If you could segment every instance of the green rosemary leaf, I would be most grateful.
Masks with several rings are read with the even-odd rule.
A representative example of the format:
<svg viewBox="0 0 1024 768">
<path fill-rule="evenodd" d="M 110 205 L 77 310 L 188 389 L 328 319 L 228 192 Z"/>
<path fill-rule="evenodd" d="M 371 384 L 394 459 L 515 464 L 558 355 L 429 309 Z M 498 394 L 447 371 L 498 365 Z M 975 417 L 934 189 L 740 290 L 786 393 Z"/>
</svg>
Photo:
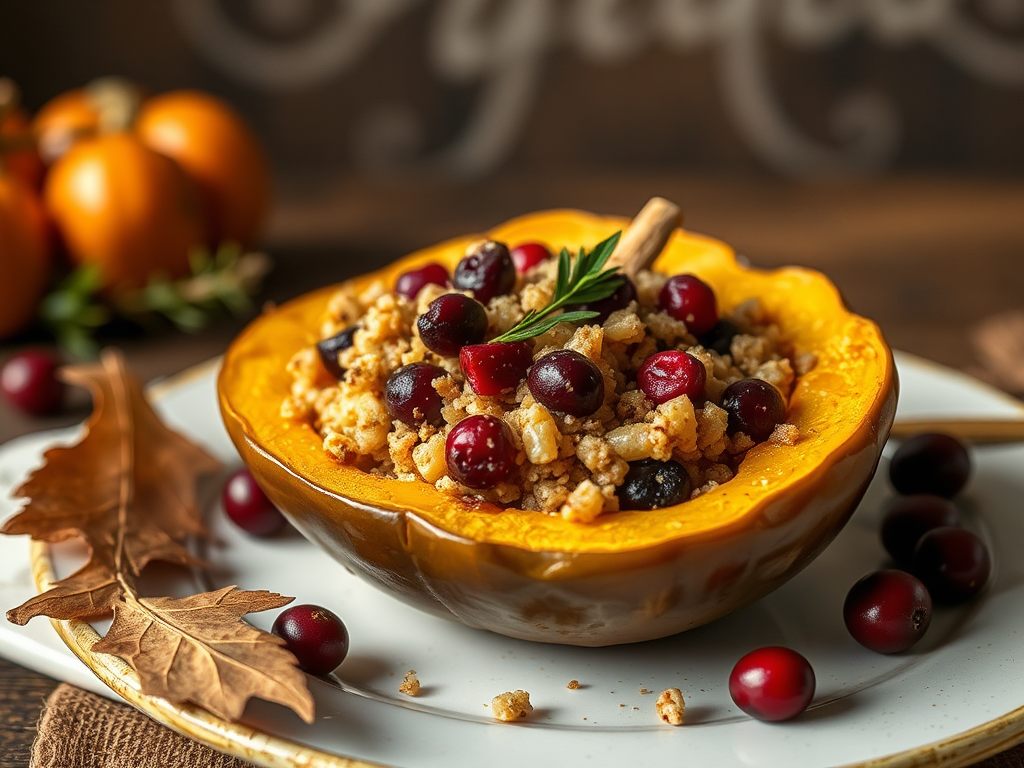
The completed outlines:
<svg viewBox="0 0 1024 768">
<path fill-rule="evenodd" d="M 622 234 L 620 230 L 597 245 L 592 252 L 592 257 L 594 260 L 593 271 L 597 271 L 604 267 L 618 243 Z"/>
<path fill-rule="evenodd" d="M 610 295 L 622 285 L 625 278 L 619 274 L 617 268 L 613 267 L 591 279 L 581 283 L 579 287 L 574 293 L 573 303 L 585 303 L 602 299 Z M 611 291 L 607 290 L 609 285 L 613 287 Z"/>
<path fill-rule="evenodd" d="M 618 232 L 597 245 L 589 254 L 581 247 L 574 263 L 564 247 L 559 255 L 555 292 L 551 302 L 541 310 L 532 310 L 511 329 L 491 341 L 498 342 L 522 341 L 542 334 L 558 323 L 591 319 L 598 316 L 596 312 L 580 311 L 556 313 L 568 306 L 599 301 L 612 295 L 622 284 L 622 280 L 618 275 L 618 267 L 603 269 L 619 240 L 622 232 Z"/>
<path fill-rule="evenodd" d="M 600 315 L 596 311 L 571 311 L 547 316 L 530 325 L 524 326 L 518 326 L 493 341 L 512 342 L 524 341 L 543 334 L 561 322 L 576 322 L 591 319 Z"/>
</svg>

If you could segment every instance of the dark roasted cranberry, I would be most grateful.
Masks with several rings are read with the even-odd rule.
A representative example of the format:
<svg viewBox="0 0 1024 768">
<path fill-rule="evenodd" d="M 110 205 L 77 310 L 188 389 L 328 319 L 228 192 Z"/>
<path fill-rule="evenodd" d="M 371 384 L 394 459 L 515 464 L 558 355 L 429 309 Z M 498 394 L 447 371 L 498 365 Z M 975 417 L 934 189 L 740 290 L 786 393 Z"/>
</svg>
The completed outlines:
<svg viewBox="0 0 1024 768">
<path fill-rule="evenodd" d="M 686 394 L 693 404 L 702 405 L 705 399 L 706 371 L 704 364 L 693 356 L 685 352 L 673 350 L 653 354 L 641 366 L 637 374 L 637 383 L 644 395 L 655 403 L 660 404 Z"/>
<path fill-rule="evenodd" d="M 549 353 L 536 362 L 530 370 L 528 378 L 529 388 L 535 399 L 548 409 L 580 417 L 591 415 L 603 404 L 605 390 L 603 377 L 597 366 L 588 358 L 578 352 L 563 349 Z"/>
<path fill-rule="evenodd" d="M 863 577 L 850 590 L 845 600 L 843 610 L 844 621 L 852 637 L 863 646 L 878 653 L 896 653 L 908 649 L 923 637 L 930 623 L 932 608 L 932 601 L 928 591 L 920 580 L 905 572 L 897 570 L 881 570 Z"/>
<path fill-rule="evenodd" d="M 718 321 L 717 302 L 713 290 L 696 276 L 685 274 L 671 277 L 663 287 L 659 295 L 660 306 L 672 317 L 685 323 L 689 332 L 696 336 L 700 336 L 712 330 Z"/>
<path fill-rule="evenodd" d="M 960 516 L 955 506 L 947 499 L 929 494 L 914 494 L 907 496 L 897 497 L 886 512 L 881 528 L 881 540 L 884 547 L 896 563 L 902 566 L 909 566 L 917 543 L 923 535 L 934 528 L 960 525 Z"/>
<path fill-rule="evenodd" d="M 929 493 L 949 498 L 957 494 L 966 484 L 971 472 L 971 460 L 966 448 L 955 436 L 939 433 L 922 433 L 914 436 L 903 443 L 893 455 L 890 465 L 890 479 L 895 489 L 902 494 Z"/>
<path fill-rule="evenodd" d="M 671 460 L 663 462 L 652 459 L 645 459 L 630 464 L 630 468 L 618 493 L 620 508 L 624 510 L 648 510 L 662 508 L 679 504 L 689 499 L 691 491 L 689 475 L 681 464 Z"/>
<path fill-rule="evenodd" d="M 716 351 L 720 355 L 730 354 L 732 340 L 737 335 L 741 333 L 741 329 L 732 322 L 726 319 L 720 319 L 710 331 L 702 335 L 699 340 L 705 348 Z"/>
<path fill-rule="evenodd" d="M 255 536 L 269 536 L 281 531 L 287 521 L 265 494 L 248 470 L 242 468 L 229 477 L 222 490 L 222 504 L 226 514 L 239 528 Z"/>
<path fill-rule="evenodd" d="M 532 346 L 526 342 L 493 342 L 463 347 L 460 353 L 460 367 L 474 391 L 481 395 L 497 395 L 514 390 L 525 377 L 532 362 Z"/>
<path fill-rule="evenodd" d="M 759 443 L 768 439 L 777 424 L 782 423 L 786 416 L 785 402 L 777 389 L 771 384 L 762 380 L 752 378 L 738 381 L 728 386 L 723 394 L 722 407 L 728 412 L 728 432 L 731 436 L 741 431 Z"/>
<path fill-rule="evenodd" d="M 444 357 L 455 357 L 464 346 L 481 343 L 487 331 L 488 321 L 486 311 L 479 302 L 461 294 L 446 294 L 435 299 L 418 319 L 417 324 L 421 340 L 428 349 Z"/>
<path fill-rule="evenodd" d="M 623 275 L 620 281 L 620 285 L 613 294 L 602 300 L 576 305 L 570 305 L 566 307 L 566 311 L 593 311 L 598 313 L 597 317 L 585 322 L 592 324 L 602 324 L 613 312 L 628 306 L 636 297 L 636 292 L 633 282 Z"/>
<path fill-rule="evenodd" d="M 348 654 L 349 646 L 349 636 L 345 626 L 339 617 L 329 610 L 319 606 L 307 604 L 289 607 L 277 616 L 271 632 L 285 641 L 285 646 L 296 658 L 300 668 L 311 674 L 322 675 L 329 673 L 339 666 Z"/>
<path fill-rule="evenodd" d="M 510 293 L 515 285 L 516 269 L 506 246 L 502 243 L 494 241 L 482 241 L 473 252 L 460 261 L 456 268 L 452 284 L 459 290 L 472 290 L 475 298 L 486 305 L 493 297 Z"/>
<path fill-rule="evenodd" d="M 524 274 L 538 264 L 551 258 L 552 255 L 550 251 L 545 245 L 534 242 L 530 242 L 520 244 L 511 250 L 510 254 L 516 269 L 519 274 Z"/>
<path fill-rule="evenodd" d="M 437 426 L 444 422 L 441 413 L 443 401 L 440 395 L 432 385 L 433 381 L 448 375 L 446 371 L 438 366 L 423 361 L 403 366 L 392 373 L 385 384 L 385 405 L 392 418 L 413 426 L 418 426 L 425 423 Z"/>
<path fill-rule="evenodd" d="M 395 288 L 396 292 L 410 300 L 415 299 L 422 288 L 429 284 L 444 286 L 448 284 L 449 278 L 447 269 L 438 263 L 430 263 L 418 268 L 401 274 L 397 279 Z"/>
<path fill-rule="evenodd" d="M 804 711 L 812 700 L 816 684 L 814 672 L 808 661 L 800 654 L 788 648 L 777 646 L 770 646 L 750 652 L 739 660 L 730 674 L 729 691 L 734 703 L 747 714 L 764 721 L 779 721 L 791 719 Z"/>
<path fill-rule="evenodd" d="M 65 385 L 57 378 L 58 360 L 47 351 L 33 350 L 15 354 L 4 364 L 0 377 L 0 389 L 12 405 L 31 415 L 40 416 L 52 413 L 59 409 L 64 399 Z"/>
<path fill-rule="evenodd" d="M 345 370 L 338 361 L 339 354 L 353 345 L 355 331 L 359 330 L 360 325 L 352 325 L 333 336 L 317 343 L 317 350 L 323 366 L 334 378 L 341 380 L 344 376 Z"/>
<path fill-rule="evenodd" d="M 987 583 L 991 570 L 991 561 L 987 546 L 974 534 L 965 528 L 943 527 L 934 529 L 923 535 L 917 544 L 912 561 L 912 570 L 925 584 L 936 602 L 947 604 L 960 603 L 975 596 Z"/>
<path fill-rule="evenodd" d="M 515 467 L 516 450 L 513 437 L 509 428 L 501 419 L 486 415 L 472 415 L 461 421 L 452 428 L 446 440 L 446 461 L 449 474 L 464 485 L 476 490 L 484 490 L 492 488 L 508 477 Z"/>
</svg>

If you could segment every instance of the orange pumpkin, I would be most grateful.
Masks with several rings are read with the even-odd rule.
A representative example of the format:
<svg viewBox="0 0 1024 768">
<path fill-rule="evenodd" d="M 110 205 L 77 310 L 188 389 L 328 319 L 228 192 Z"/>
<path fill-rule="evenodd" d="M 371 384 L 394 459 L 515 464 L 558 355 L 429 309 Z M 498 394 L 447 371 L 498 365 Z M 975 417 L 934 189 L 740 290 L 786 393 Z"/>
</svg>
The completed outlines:
<svg viewBox="0 0 1024 768">
<path fill-rule="evenodd" d="M 43 165 L 39 155 L 35 148 L 30 145 L 8 150 L 3 153 L 2 162 L 3 169 L 8 173 L 18 177 L 31 189 L 36 190 L 40 188 L 43 176 Z M 7 111 L 0 122 L 0 140 L 5 139 L 24 140 L 30 137 L 30 121 L 24 110 L 18 108 Z"/>
<path fill-rule="evenodd" d="M 79 140 L 52 166 L 46 180 L 44 191 L 46 205 L 63 239 L 71 260 L 78 265 L 97 264 L 102 272 L 105 285 L 114 291 L 141 287 L 155 274 L 176 278 L 189 274 L 189 251 L 207 242 L 207 228 L 197 191 L 173 161 L 142 144 L 136 137 L 123 131 Z"/>
<path fill-rule="evenodd" d="M 34 317 L 37 305 L 46 289 L 52 266 L 48 233 L 44 211 L 36 193 L 14 175 L 0 175 L 0 339 L 11 336 L 26 327 Z"/>
<path fill-rule="evenodd" d="M 560 517 L 447 496 L 426 483 L 395 480 L 338 462 L 322 449 L 322 439 L 309 422 L 281 418 L 280 407 L 292 384 L 285 365 L 295 351 L 316 341 L 320 319 L 335 288 L 322 289 L 263 314 L 231 345 L 217 381 L 222 416 L 236 448 L 265 491 L 303 533 L 364 579 L 419 608 L 513 637 L 555 643 L 596 646 L 654 639 L 698 626 L 737 609 L 783 584 L 822 551 L 845 524 L 871 479 L 894 417 L 897 389 L 892 355 L 876 325 L 847 311 L 835 287 L 822 275 L 802 268 L 766 272 L 740 267 L 727 245 L 677 229 L 653 267 L 668 274 L 694 273 L 712 286 L 725 312 L 750 297 L 759 297 L 797 354 L 815 354 L 818 364 L 797 380 L 786 419 L 798 427 L 801 439 L 794 445 L 759 444 L 747 452 L 734 479 L 699 497 L 661 510 L 608 513 L 590 525 L 571 522 Z M 485 236 L 507 242 L 541 241 L 557 248 L 591 247 L 629 222 L 571 211 L 549 211 L 510 221 Z M 441 243 L 353 281 L 358 288 L 380 278 L 393 285 L 398 274 L 432 261 L 454 267 L 476 235 Z"/>
<path fill-rule="evenodd" d="M 49 164 L 54 162 L 71 148 L 74 143 L 82 138 L 94 135 L 99 130 L 100 118 L 99 113 L 85 89 L 76 89 L 59 95 L 43 105 L 33 118 L 32 127 L 37 137 L 41 156 Z"/>
<path fill-rule="evenodd" d="M 210 213 L 211 233 L 214 242 L 232 240 L 249 246 L 258 239 L 268 212 L 271 192 L 270 175 L 266 159 L 256 139 L 240 117 L 224 102 L 210 95 L 194 91 L 176 91 L 153 97 L 142 104 L 134 128 L 141 141 L 149 147 L 175 160 L 202 190 Z"/>
</svg>

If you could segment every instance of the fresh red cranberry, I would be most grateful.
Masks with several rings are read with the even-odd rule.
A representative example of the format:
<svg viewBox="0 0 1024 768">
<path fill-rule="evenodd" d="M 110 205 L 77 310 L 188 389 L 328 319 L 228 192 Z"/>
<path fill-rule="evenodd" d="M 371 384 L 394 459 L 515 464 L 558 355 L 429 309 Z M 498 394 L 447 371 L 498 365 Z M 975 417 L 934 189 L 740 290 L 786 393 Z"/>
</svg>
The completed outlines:
<svg viewBox="0 0 1024 768">
<path fill-rule="evenodd" d="M 321 361 L 325 369 L 336 379 L 340 381 L 345 376 L 345 370 L 338 361 L 339 354 L 345 350 L 351 348 L 354 342 L 354 334 L 361 326 L 353 325 L 328 338 L 317 343 L 317 350 Z"/>
<path fill-rule="evenodd" d="M 247 469 L 240 469 L 228 478 L 222 490 L 222 504 L 226 514 L 238 527 L 250 534 L 257 536 L 268 536 L 278 533 L 287 524 L 284 516 L 268 498 Z"/>
<path fill-rule="evenodd" d="M 510 251 L 510 255 L 517 271 L 520 274 L 524 274 L 538 264 L 551 258 L 552 255 L 549 249 L 543 244 L 534 242 L 527 242 L 517 246 Z"/>
<path fill-rule="evenodd" d="M 514 390 L 525 377 L 532 362 L 532 348 L 528 342 L 492 342 L 464 347 L 460 352 L 460 366 L 475 393 L 482 395 L 497 395 Z"/>
<path fill-rule="evenodd" d="M 301 669 L 313 675 L 324 675 L 336 669 L 347 656 L 349 648 L 349 637 L 347 629 L 339 617 L 330 610 L 316 605 L 304 604 L 287 608 L 276 618 L 271 632 L 285 641 L 285 646 L 296 658 Z"/>
<path fill-rule="evenodd" d="M 730 436 L 742 431 L 757 443 L 767 440 L 777 424 L 782 423 L 786 416 L 785 402 L 777 389 L 771 384 L 759 379 L 752 378 L 738 381 L 728 386 L 723 394 L 722 408 L 728 412 L 728 425 L 727 430 Z"/>
<path fill-rule="evenodd" d="M 959 512 L 950 501 L 942 497 L 929 494 L 914 494 L 907 496 L 898 497 L 887 510 L 881 526 L 881 539 L 884 547 L 896 563 L 902 566 L 909 566 L 917 543 L 924 534 L 935 528 L 946 526 L 958 527 L 961 523 Z"/>
<path fill-rule="evenodd" d="M 673 350 L 652 354 L 641 366 L 637 374 L 637 383 L 644 395 L 656 404 L 660 404 L 685 394 L 695 404 L 701 405 L 705 399 L 706 371 L 704 364 L 693 356 L 685 352 Z"/>
<path fill-rule="evenodd" d="M 401 274 L 396 281 L 395 291 L 410 300 L 414 300 L 425 285 L 432 284 L 443 286 L 447 285 L 449 278 L 447 269 L 438 263 L 429 263 L 421 267 Z"/>
<path fill-rule="evenodd" d="M 565 306 L 566 311 L 591 311 L 599 313 L 596 317 L 586 322 L 593 324 L 603 324 L 613 312 L 626 307 L 636 298 L 635 286 L 630 279 L 622 275 L 619 287 L 609 296 L 601 300 L 582 304 Z"/>
<path fill-rule="evenodd" d="M 469 254 L 457 265 L 452 283 L 458 290 L 472 290 L 475 298 L 486 305 L 493 297 L 510 293 L 515 285 L 516 269 L 508 250 L 503 243 L 487 240 L 477 245 L 473 253 Z"/>
<path fill-rule="evenodd" d="M 438 426 L 443 423 L 442 414 L 443 400 L 431 382 L 448 375 L 447 371 L 435 365 L 423 361 L 406 365 L 394 371 L 385 383 L 385 405 L 391 417 L 412 426 L 427 424 Z"/>
<path fill-rule="evenodd" d="M 663 287 L 659 295 L 660 306 L 672 317 L 685 323 L 689 332 L 696 336 L 707 333 L 713 329 L 718 321 L 717 301 L 713 290 L 696 276 L 685 274 L 671 277 Z"/>
<path fill-rule="evenodd" d="M 720 319 L 713 328 L 699 338 L 700 343 L 706 348 L 714 351 L 721 355 L 730 354 L 732 341 L 735 336 L 741 333 L 741 329 L 734 323 L 726 319 Z"/>
<path fill-rule="evenodd" d="M 487 330 L 488 322 L 486 311 L 478 301 L 461 294 L 444 294 L 434 300 L 417 320 L 420 338 L 428 349 L 444 357 L 455 357 L 464 346 L 482 343 Z"/>
<path fill-rule="evenodd" d="M 895 489 L 902 494 L 929 493 L 949 498 L 953 497 L 967 484 L 971 471 L 971 460 L 966 448 L 956 437 L 941 433 L 921 433 L 907 440 L 897 449 L 890 463 L 890 479 Z"/>
<path fill-rule="evenodd" d="M 13 355 L 4 365 L 0 375 L 0 388 L 10 403 L 22 411 L 35 416 L 42 416 L 55 412 L 61 407 L 65 392 L 65 385 L 57 378 L 58 360 L 51 354 L 41 350 L 30 350 Z"/>
<path fill-rule="evenodd" d="M 729 680 L 729 690 L 734 703 L 747 714 L 764 721 L 781 721 L 791 719 L 804 711 L 812 700 L 815 689 L 815 676 L 810 664 L 802 655 L 788 648 L 779 646 L 769 646 L 750 652 L 739 660 L 731 672 Z"/>
<path fill-rule="evenodd" d="M 598 410 L 604 401 L 605 388 L 603 376 L 597 366 L 588 358 L 574 350 L 558 350 L 541 357 L 529 371 L 528 386 L 535 399 L 548 409 L 580 417 L 589 416 Z"/>
<path fill-rule="evenodd" d="M 929 626 L 932 612 L 932 600 L 924 584 L 912 575 L 898 570 L 882 570 L 864 576 L 851 588 L 844 603 L 843 615 L 848 631 L 859 644 L 875 652 L 887 654 L 907 650 L 923 637 Z"/>
<path fill-rule="evenodd" d="M 451 429 L 446 440 L 446 460 L 449 473 L 453 478 L 472 489 L 483 490 L 492 488 L 508 477 L 515 467 L 516 450 L 513 436 L 509 428 L 501 419 L 487 415 L 474 415 L 462 420 Z"/>
<path fill-rule="evenodd" d="M 915 549 L 912 561 L 912 570 L 925 584 L 936 602 L 946 604 L 956 604 L 967 600 L 978 594 L 988 581 L 991 571 L 991 560 L 987 547 L 975 534 L 965 528 L 941 527 L 932 530 L 922 536 Z"/>
<path fill-rule="evenodd" d="M 662 462 L 652 458 L 631 463 L 623 483 L 617 492 L 622 510 L 645 510 L 658 509 L 679 504 L 689 499 L 691 492 L 691 485 L 688 473 L 682 465 L 672 460 Z"/>
</svg>

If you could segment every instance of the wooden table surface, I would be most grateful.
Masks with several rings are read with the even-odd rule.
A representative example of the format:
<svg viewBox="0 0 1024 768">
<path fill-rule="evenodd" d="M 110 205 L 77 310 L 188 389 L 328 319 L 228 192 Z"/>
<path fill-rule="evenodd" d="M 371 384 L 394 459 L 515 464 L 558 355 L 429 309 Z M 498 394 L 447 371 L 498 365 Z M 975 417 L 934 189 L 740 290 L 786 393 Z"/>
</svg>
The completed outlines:
<svg viewBox="0 0 1024 768">
<path fill-rule="evenodd" d="M 1024 180 L 907 177 L 851 182 L 808 183 L 672 176 L 649 173 L 539 178 L 512 174 L 472 184 L 442 185 L 426 182 L 343 182 L 332 188 L 312 190 L 298 180 L 283 185 L 289 202 L 276 210 L 267 249 L 277 263 L 263 298 L 278 301 L 383 264 L 407 252 L 452 236 L 484 229 L 513 216 L 542 208 L 571 207 L 629 216 L 655 193 L 679 202 L 686 212 L 686 227 L 724 239 L 758 266 L 807 265 L 828 273 L 853 309 L 878 321 L 892 346 L 962 370 L 978 368 L 971 336 L 979 321 L 1001 312 L 1024 309 Z M 28 765 L 36 718 L 55 681 L 0 659 L 0 768 L 23 768 Z M 116 340 L 138 375 L 147 380 L 168 375 L 222 352 L 243 323 L 229 320 L 195 337 L 169 333 L 155 337 Z M 83 398 L 56 417 L 35 420 L 22 417 L 0 402 L 0 443 L 24 433 L 80 421 L 88 410 Z M 0 361 L 17 348 L 0 346 Z"/>
</svg>

